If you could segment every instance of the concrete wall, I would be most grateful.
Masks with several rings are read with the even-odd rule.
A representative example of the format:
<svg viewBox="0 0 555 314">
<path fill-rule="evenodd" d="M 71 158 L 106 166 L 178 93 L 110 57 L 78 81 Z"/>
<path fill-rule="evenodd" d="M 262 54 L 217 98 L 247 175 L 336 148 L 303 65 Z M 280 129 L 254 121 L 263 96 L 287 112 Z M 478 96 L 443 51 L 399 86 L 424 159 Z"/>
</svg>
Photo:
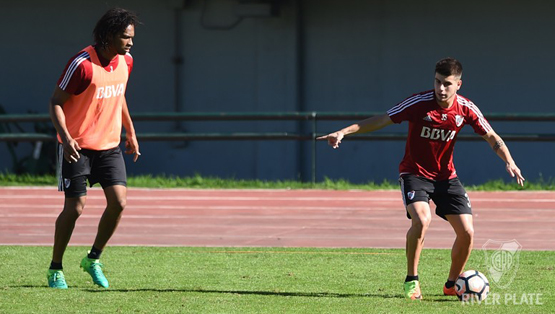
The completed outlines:
<svg viewBox="0 0 555 314">
<path fill-rule="evenodd" d="M 92 30 L 97 20 L 109 7 L 118 5 L 138 12 L 144 24 L 136 29 L 135 47 L 131 51 L 136 63 L 128 87 L 127 98 L 132 112 L 182 111 L 186 112 L 354 111 L 384 111 L 411 94 L 433 88 L 433 66 L 438 59 L 451 55 L 462 61 L 465 69 L 461 94 L 473 100 L 485 112 L 554 112 L 546 95 L 552 84 L 554 45 L 549 36 L 554 27 L 555 3 L 544 1 L 468 1 L 449 5 L 442 1 L 362 0 L 337 1 L 327 0 L 280 1 L 279 16 L 238 19 L 234 11 L 237 0 L 147 1 L 31 1 L 0 1 L 1 57 L 4 61 L 0 77 L 0 103 L 10 113 L 47 112 L 47 101 L 67 60 L 80 49 L 92 42 Z M 128 163 L 129 173 L 190 175 L 195 173 L 225 177 L 269 179 L 292 179 L 310 173 L 310 145 L 289 141 L 228 141 L 206 142 L 196 141 L 184 143 L 141 142 L 142 159 L 138 164 Z M 341 149 L 334 151 L 321 142 L 317 147 L 317 177 L 344 178 L 357 182 L 395 180 L 404 149 L 403 142 L 366 142 L 345 140 Z M 478 183 L 495 178 L 507 178 L 503 164 L 484 142 L 459 142 L 455 150 L 455 164 L 464 183 Z M 173 131 L 204 132 L 231 131 L 254 132 L 297 132 L 304 129 L 296 122 L 225 122 L 142 123 L 136 123 L 137 132 L 169 132 Z M 531 179 L 554 176 L 551 161 L 555 143 L 507 143 L 525 175 Z M 550 123 L 492 123 L 498 133 L 533 132 L 553 132 Z M 4 143 L 0 143 L 0 169 L 11 169 L 12 160 Z M 354 121 L 319 123 L 319 132 L 332 131 Z M 18 159 L 30 155 L 33 147 L 28 143 L 20 143 L 17 148 Z M 405 132 L 407 125 L 389 127 L 385 132 Z M 177 56 L 183 63 L 174 63 Z"/>
</svg>

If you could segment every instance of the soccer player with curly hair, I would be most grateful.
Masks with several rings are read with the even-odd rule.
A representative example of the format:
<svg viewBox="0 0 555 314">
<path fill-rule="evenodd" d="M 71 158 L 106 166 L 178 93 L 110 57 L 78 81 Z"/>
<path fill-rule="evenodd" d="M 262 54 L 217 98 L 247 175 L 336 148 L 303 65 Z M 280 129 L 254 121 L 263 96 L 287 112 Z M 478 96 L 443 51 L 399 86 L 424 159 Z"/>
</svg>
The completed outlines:
<svg viewBox="0 0 555 314">
<path fill-rule="evenodd" d="M 49 103 L 49 110 L 52 122 L 57 131 L 59 144 L 58 154 L 59 190 L 65 193 L 64 207 L 56 221 L 52 259 L 47 274 L 49 287 L 64 289 L 68 288 L 63 272 L 62 260 L 76 223 L 85 206 L 87 198 L 87 180 L 91 187 L 97 182 L 102 186 L 107 204 L 98 226 L 97 234 L 91 249 L 81 261 L 80 266 L 89 274 L 96 285 L 106 288 L 110 285 L 102 270 L 103 266 L 99 261 L 101 254 L 117 227 L 126 204 L 127 192 L 126 184 L 127 180 L 125 164 L 120 146 L 122 126 L 126 129 L 126 153 L 134 155 L 133 162 L 137 161 L 140 154 L 139 147 L 134 128 L 125 97 L 125 93 L 129 75 L 133 67 L 133 59 L 129 53 L 135 34 L 135 26 L 140 23 L 136 14 L 121 8 L 114 8 L 109 10 L 101 17 L 93 31 L 95 44 L 87 47 L 70 59 L 59 79 Z"/>
</svg>

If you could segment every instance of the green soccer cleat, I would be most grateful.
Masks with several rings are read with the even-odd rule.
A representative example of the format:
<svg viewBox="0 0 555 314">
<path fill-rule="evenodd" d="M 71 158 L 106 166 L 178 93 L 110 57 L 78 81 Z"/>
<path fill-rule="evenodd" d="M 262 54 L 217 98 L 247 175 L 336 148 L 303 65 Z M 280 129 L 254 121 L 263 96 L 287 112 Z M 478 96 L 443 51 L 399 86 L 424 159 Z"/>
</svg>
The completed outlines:
<svg viewBox="0 0 555 314">
<path fill-rule="evenodd" d="M 58 270 L 48 269 L 47 274 L 48 283 L 49 287 L 53 288 L 62 289 L 68 289 L 68 287 L 62 270 Z"/>
<path fill-rule="evenodd" d="M 104 288 L 108 288 L 109 284 L 107 280 L 102 271 L 103 266 L 98 259 L 91 259 L 86 256 L 81 260 L 80 266 L 85 272 L 89 273 L 92 278 L 93 282 L 97 285 Z"/>
<path fill-rule="evenodd" d="M 404 294 L 407 299 L 420 301 L 422 298 L 419 281 L 417 280 L 412 280 L 414 281 L 409 281 L 404 283 Z"/>
</svg>

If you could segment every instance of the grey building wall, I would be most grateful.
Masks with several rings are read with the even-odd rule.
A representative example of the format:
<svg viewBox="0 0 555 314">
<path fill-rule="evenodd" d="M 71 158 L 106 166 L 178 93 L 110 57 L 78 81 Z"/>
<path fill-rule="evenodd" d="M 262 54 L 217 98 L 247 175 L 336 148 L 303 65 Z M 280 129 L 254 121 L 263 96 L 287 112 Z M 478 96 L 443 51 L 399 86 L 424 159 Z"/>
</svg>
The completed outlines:
<svg viewBox="0 0 555 314">
<path fill-rule="evenodd" d="M 128 86 L 127 97 L 131 112 L 182 112 L 360 111 L 383 112 L 410 95 L 433 87 L 433 66 L 438 59 L 451 55 L 462 61 L 465 69 L 461 94 L 473 100 L 485 112 L 554 112 L 548 97 L 555 65 L 550 61 L 555 49 L 549 35 L 554 26 L 555 3 L 544 1 L 467 1 L 450 5 L 440 1 L 291 0 L 278 2 L 279 15 L 271 17 L 237 17 L 235 10 L 238 0 L 140 1 L 30 1 L 0 1 L 1 57 L 4 61 L 0 77 L 0 103 L 10 113 L 47 112 L 47 101 L 67 60 L 79 50 L 92 42 L 91 32 L 97 20 L 109 7 L 118 5 L 138 12 L 144 24 L 136 29 L 135 47 L 131 51 L 136 63 Z M 165 142 L 141 142 L 142 158 L 137 164 L 127 163 L 130 174 L 160 173 L 180 175 L 204 174 L 225 177 L 271 179 L 293 179 L 310 173 L 310 144 L 290 141 L 196 141 L 187 143 Z M 347 139 L 339 150 L 331 150 L 324 142 L 317 145 L 317 178 L 345 178 L 355 182 L 396 180 L 398 164 L 404 152 L 404 142 L 352 142 Z M 289 132 L 308 131 L 295 122 L 213 122 L 149 123 L 136 122 L 137 132 L 232 132 Z M 495 178 L 507 178 L 503 165 L 485 142 L 461 142 L 455 148 L 455 164 L 464 183 L 478 183 Z M 553 176 L 551 161 L 555 143 L 509 143 L 512 153 L 528 179 Z M 493 123 L 499 134 L 521 132 L 552 132 L 550 123 Z M 0 143 L 0 164 L 2 169 L 11 169 L 12 160 L 4 143 Z M 319 132 L 333 131 L 355 121 L 320 122 Z M 28 143 L 20 143 L 16 150 L 19 159 L 30 155 L 34 146 Z M 407 124 L 389 127 L 385 132 L 405 132 Z"/>
</svg>

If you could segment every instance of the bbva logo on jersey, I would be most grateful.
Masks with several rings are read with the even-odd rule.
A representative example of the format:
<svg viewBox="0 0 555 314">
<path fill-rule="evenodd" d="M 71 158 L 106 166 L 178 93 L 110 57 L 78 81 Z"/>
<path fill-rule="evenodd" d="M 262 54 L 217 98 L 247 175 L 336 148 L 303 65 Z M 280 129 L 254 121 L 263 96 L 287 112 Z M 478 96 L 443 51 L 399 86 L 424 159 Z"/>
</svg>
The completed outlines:
<svg viewBox="0 0 555 314">
<path fill-rule="evenodd" d="M 121 84 L 104 86 L 105 87 L 98 87 L 96 97 L 98 99 L 115 97 L 123 95 L 125 92 L 125 86 L 122 82 Z"/>
<path fill-rule="evenodd" d="M 447 142 L 451 140 L 455 137 L 457 131 L 453 130 L 449 130 L 433 128 L 423 126 L 422 129 L 420 136 L 424 138 L 428 138 L 432 140 L 440 140 Z"/>
</svg>

